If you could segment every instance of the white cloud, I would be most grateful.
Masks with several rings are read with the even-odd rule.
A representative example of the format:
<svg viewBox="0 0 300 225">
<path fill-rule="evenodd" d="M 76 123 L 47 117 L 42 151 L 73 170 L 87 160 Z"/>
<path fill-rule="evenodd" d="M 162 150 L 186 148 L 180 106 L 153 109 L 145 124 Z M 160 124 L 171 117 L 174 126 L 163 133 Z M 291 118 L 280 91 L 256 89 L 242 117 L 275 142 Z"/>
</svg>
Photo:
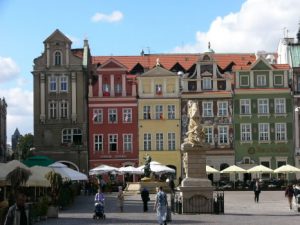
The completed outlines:
<svg viewBox="0 0 300 225">
<path fill-rule="evenodd" d="M 1 57 L 0 55 L 0 82 L 3 82 L 11 80 L 15 78 L 16 78 L 20 71 L 20 70 L 16 63 L 11 58 L 7 57 Z"/>
<path fill-rule="evenodd" d="M 206 50 L 209 41 L 211 44 L 211 48 L 217 52 L 255 52 L 259 50 L 276 51 L 280 38 L 283 38 L 284 34 L 283 28 L 287 28 L 289 31 L 289 37 L 296 37 L 299 15 L 300 1 L 296 0 L 247 0 L 242 6 L 239 12 L 231 13 L 223 17 L 218 17 L 212 22 L 208 31 L 207 32 L 197 31 L 196 34 L 196 42 L 174 48 L 174 52 L 202 52 Z"/>
<path fill-rule="evenodd" d="M 123 13 L 119 11 L 114 11 L 110 14 L 105 14 L 97 12 L 92 18 L 91 17 L 92 22 L 117 22 L 122 20 L 123 18 Z"/>
</svg>

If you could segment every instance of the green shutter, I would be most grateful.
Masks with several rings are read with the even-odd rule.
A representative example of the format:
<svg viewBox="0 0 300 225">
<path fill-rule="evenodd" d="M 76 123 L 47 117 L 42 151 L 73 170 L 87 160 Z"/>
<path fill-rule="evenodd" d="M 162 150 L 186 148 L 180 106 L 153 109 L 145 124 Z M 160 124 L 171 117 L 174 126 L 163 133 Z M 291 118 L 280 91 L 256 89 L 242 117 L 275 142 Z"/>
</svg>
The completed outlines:
<svg viewBox="0 0 300 225">
<path fill-rule="evenodd" d="M 288 140 L 292 140 L 293 138 L 293 124 L 291 123 L 287 123 L 287 138 Z"/>
<path fill-rule="evenodd" d="M 292 100 L 290 99 L 286 99 L 286 111 L 287 113 L 291 113 L 292 111 Z"/>
<path fill-rule="evenodd" d="M 258 124 L 254 124 L 253 122 L 252 127 L 252 137 L 253 141 L 258 141 L 258 132 L 259 134 L 258 128 Z"/>
<path fill-rule="evenodd" d="M 270 114 L 274 114 L 274 106 L 275 108 L 274 103 L 274 99 L 269 99 L 269 112 Z"/>
<path fill-rule="evenodd" d="M 234 109 L 234 113 L 235 115 L 239 115 L 240 114 L 239 109 L 239 100 L 237 99 L 235 100 L 234 101 L 234 106 L 233 104 Z"/>
<path fill-rule="evenodd" d="M 236 141 L 240 141 L 240 124 L 235 124 L 234 128 L 235 126 L 234 133 L 235 139 Z"/>
<path fill-rule="evenodd" d="M 274 123 L 270 123 L 270 132 L 271 130 L 270 135 L 270 140 L 273 141 L 275 140 L 275 124 Z"/>
<path fill-rule="evenodd" d="M 256 99 L 252 99 L 251 102 L 251 114 L 257 114 L 257 109 L 258 105 L 257 104 L 257 100 Z"/>
</svg>

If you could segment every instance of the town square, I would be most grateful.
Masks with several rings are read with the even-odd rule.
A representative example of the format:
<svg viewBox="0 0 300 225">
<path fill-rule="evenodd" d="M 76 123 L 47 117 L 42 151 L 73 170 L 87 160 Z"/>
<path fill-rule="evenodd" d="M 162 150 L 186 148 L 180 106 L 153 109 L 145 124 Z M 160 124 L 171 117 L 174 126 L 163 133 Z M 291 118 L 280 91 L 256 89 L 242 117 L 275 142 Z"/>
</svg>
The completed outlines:
<svg viewBox="0 0 300 225">
<path fill-rule="evenodd" d="M 0 225 L 109 224 L 297 224 L 300 211 L 300 43 L 299 2 L 295 0 L 242 0 L 201 2 L 194 0 L 182 2 L 152 0 L 148 2 L 92 0 L 85 2 L 77 1 L 53 0 L 43 3 L 32 0 L 28 2 L 3 0 L 0 4 L 0 28 L 4 31 L 0 38 Z"/>
</svg>

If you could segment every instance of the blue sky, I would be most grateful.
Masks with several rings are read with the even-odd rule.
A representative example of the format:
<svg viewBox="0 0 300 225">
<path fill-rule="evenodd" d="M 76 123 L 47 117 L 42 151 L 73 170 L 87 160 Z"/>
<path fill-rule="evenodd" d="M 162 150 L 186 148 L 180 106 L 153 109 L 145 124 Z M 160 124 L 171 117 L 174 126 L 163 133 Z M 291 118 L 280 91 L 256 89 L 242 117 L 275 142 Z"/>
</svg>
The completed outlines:
<svg viewBox="0 0 300 225">
<path fill-rule="evenodd" d="M 172 0 L 153 0 L 149 1 L 137 0 L 55 0 L 49 1 L 27 0 L 0 0 L 0 97 L 5 97 L 8 104 L 8 129 L 7 134 L 9 143 L 13 132 L 17 126 L 22 134 L 33 133 L 32 67 L 34 58 L 38 57 L 43 50 L 43 41 L 57 28 L 67 35 L 73 42 L 72 48 L 82 48 L 84 38 L 88 39 L 93 55 L 135 55 L 140 53 L 143 48 L 145 52 L 156 53 L 199 52 L 205 51 L 209 40 L 216 53 L 227 52 L 255 52 L 259 50 L 263 50 L 275 52 L 279 40 L 284 34 L 284 27 L 289 30 L 288 35 L 294 37 L 298 29 L 300 2 L 299 0 L 211 0 L 206 2 L 197 0 L 176 1 Z"/>
</svg>

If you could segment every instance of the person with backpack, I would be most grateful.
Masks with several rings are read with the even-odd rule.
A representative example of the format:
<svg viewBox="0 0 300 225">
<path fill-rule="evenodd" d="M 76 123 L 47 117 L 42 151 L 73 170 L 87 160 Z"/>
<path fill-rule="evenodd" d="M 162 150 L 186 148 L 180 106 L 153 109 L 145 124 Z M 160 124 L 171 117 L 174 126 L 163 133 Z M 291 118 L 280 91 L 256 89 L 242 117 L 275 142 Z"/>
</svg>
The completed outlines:
<svg viewBox="0 0 300 225">
<path fill-rule="evenodd" d="M 154 211 L 156 210 L 157 214 L 158 223 L 161 225 L 167 225 L 167 206 L 168 208 L 167 196 L 165 192 L 164 192 L 162 187 L 160 186 L 161 187 L 157 188 L 157 193 L 155 198 Z"/>
</svg>

